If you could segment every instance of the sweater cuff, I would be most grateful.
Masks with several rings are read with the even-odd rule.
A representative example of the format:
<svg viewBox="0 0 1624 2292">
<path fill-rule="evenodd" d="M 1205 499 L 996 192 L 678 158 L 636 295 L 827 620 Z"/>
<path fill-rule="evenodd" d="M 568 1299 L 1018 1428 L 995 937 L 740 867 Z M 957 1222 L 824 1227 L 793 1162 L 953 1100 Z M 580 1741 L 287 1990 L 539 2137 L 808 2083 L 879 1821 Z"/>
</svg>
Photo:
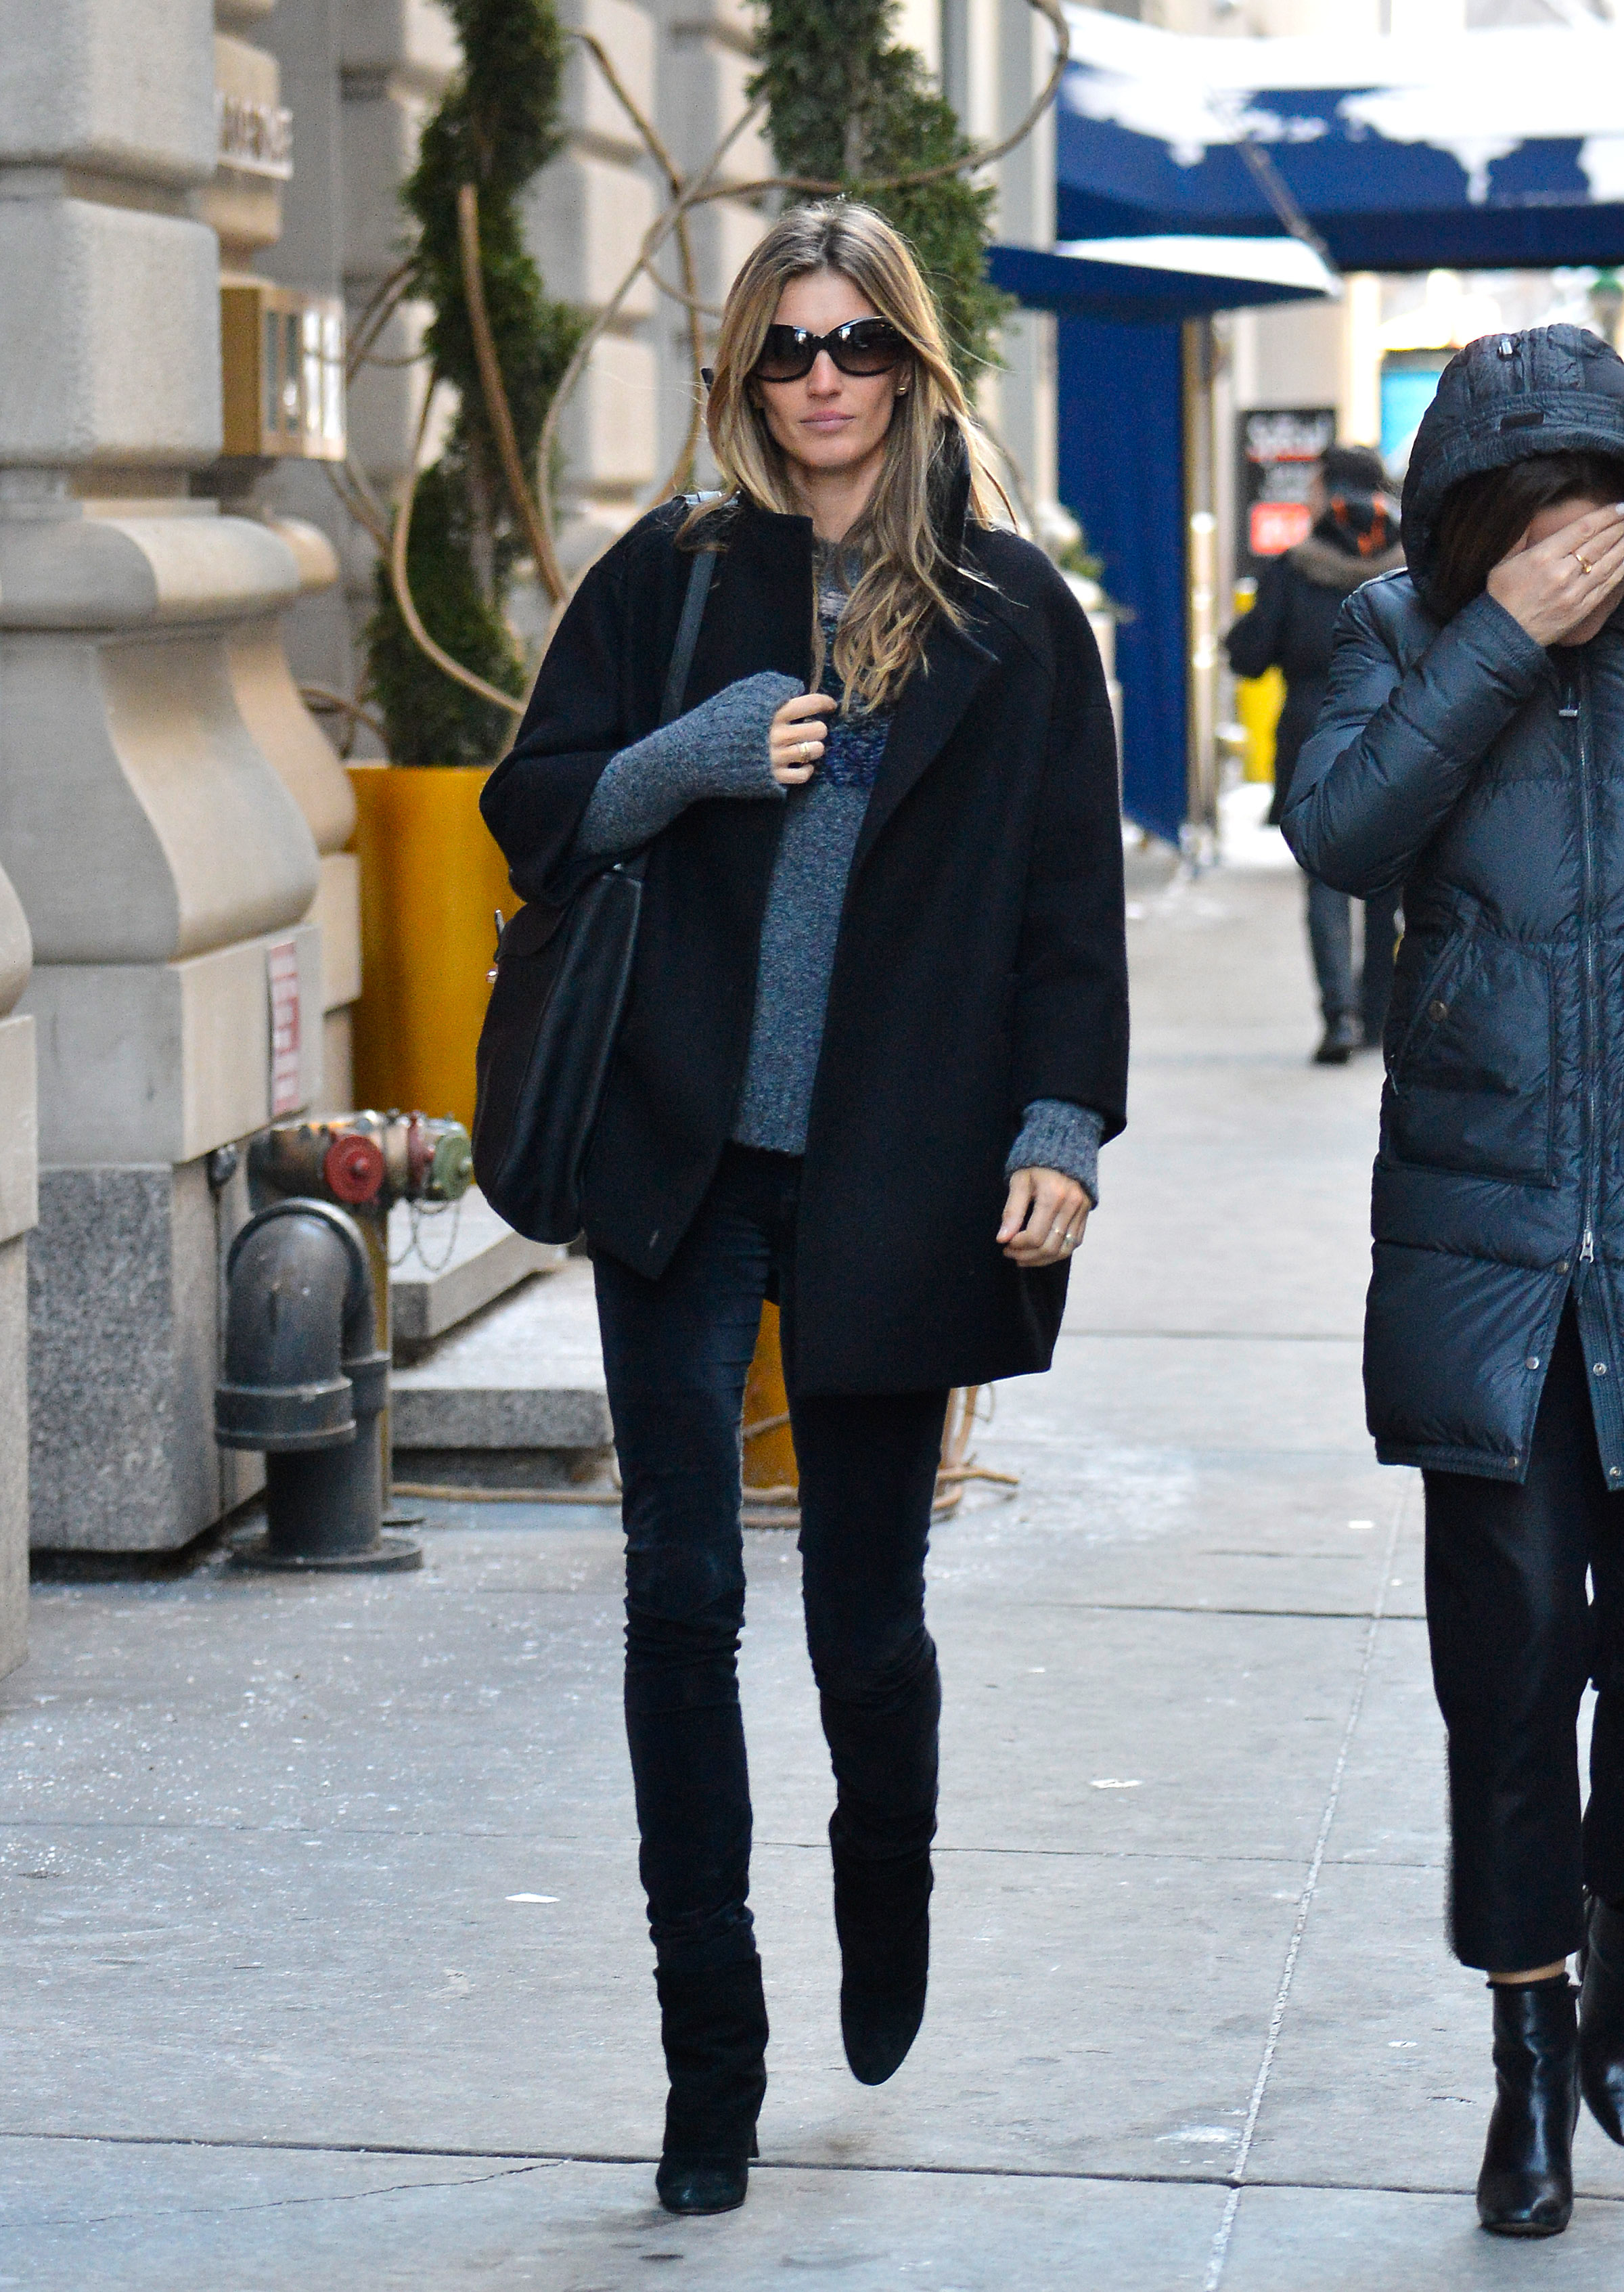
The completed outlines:
<svg viewBox="0 0 1624 2292">
<path fill-rule="evenodd" d="M 1104 1124 L 1103 1117 L 1094 1110 L 1061 1099 L 1044 1099 L 1030 1102 L 1024 1110 L 1022 1126 L 1004 1166 L 1006 1180 L 1020 1169 L 1036 1167 L 1055 1168 L 1081 1185 L 1096 1207 L 1099 1199 L 1098 1158 Z"/>
<path fill-rule="evenodd" d="M 583 816 L 578 836 L 579 849 L 593 855 L 629 851 L 652 839 L 693 803 L 710 798 L 782 799 L 786 791 L 772 776 L 769 756 L 769 735 L 772 718 L 784 701 L 804 690 L 799 681 L 774 672 L 762 672 L 733 683 L 699 706 L 614 755 L 601 776 Z"/>
</svg>

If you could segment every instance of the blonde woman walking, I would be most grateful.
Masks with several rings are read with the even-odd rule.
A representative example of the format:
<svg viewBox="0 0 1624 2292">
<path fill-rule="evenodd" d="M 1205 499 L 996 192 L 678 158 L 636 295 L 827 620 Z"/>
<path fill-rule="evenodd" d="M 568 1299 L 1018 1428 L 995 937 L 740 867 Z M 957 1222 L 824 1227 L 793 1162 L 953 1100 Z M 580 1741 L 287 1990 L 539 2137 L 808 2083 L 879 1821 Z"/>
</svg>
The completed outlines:
<svg viewBox="0 0 1624 2292">
<path fill-rule="evenodd" d="M 794 210 L 768 231 L 733 283 L 721 326 L 707 423 L 725 497 L 646 516 L 587 575 L 547 655 L 515 749 L 489 781 L 484 810 L 524 898 L 556 901 L 627 853 L 647 852 L 636 967 L 583 1179 L 627 1537 L 626 1711 L 670 2091 L 657 2190 L 672 2211 L 719 2211 L 743 2202 L 765 2083 L 766 2016 L 748 1900 L 751 1811 L 735 1660 L 746 1594 L 739 1518 L 739 1411 L 764 1297 L 778 1299 L 801 1489 L 805 1625 L 836 1788 L 830 1829 L 844 2048 L 856 2078 L 877 2085 L 903 2062 L 925 2012 L 941 1687 L 923 1600 L 933 1482 L 949 1390 L 1046 1368 L 1096 1182 L 1097 1148 L 1124 1124 L 1127 1016 L 1117 771 L 1107 692 L 1087 622 L 1042 553 L 994 523 L 998 498 L 930 297 L 907 246 L 876 213 L 842 205 Z M 682 714 L 654 730 L 695 550 L 717 557 Z"/>
</svg>

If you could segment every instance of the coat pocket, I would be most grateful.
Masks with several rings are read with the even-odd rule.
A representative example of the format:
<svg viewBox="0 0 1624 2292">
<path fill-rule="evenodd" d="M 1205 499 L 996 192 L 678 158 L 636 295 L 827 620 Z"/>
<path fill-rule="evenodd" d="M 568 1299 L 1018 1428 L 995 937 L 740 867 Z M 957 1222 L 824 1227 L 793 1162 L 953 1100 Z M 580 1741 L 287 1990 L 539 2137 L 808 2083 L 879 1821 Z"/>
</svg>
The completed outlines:
<svg viewBox="0 0 1624 2292">
<path fill-rule="evenodd" d="M 1400 1161 L 1529 1183 L 1552 1183 L 1553 992 L 1549 960 L 1543 953 L 1488 933 L 1466 930 L 1452 935 L 1416 1005 L 1391 1066 L 1384 1127 L 1386 1153 Z"/>
</svg>

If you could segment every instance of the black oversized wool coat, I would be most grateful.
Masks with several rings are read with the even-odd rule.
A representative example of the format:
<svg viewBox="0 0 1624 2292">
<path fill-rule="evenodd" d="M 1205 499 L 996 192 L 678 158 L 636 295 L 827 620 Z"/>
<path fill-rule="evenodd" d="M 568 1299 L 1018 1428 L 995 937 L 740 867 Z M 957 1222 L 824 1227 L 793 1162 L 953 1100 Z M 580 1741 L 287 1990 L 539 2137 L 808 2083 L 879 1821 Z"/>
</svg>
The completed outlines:
<svg viewBox="0 0 1624 2292">
<path fill-rule="evenodd" d="M 796 1242 L 796 1314 L 785 1366 L 797 1392 L 875 1392 L 975 1384 L 1047 1367 L 1066 1297 L 1066 1268 L 1019 1271 L 996 1246 L 1007 1155 L 1028 1102 L 1059 1097 L 1099 1110 L 1108 1138 L 1124 1126 L 1127 1021 L 1117 762 L 1105 681 L 1087 620 L 1043 553 L 1014 536 L 964 524 L 962 480 L 950 518 L 958 559 L 994 585 L 964 583 L 965 629 L 940 619 L 901 698 L 852 862 L 810 1117 Z M 727 1142 L 746 1063 L 764 910 L 782 822 L 781 805 L 716 800 L 692 804 L 650 845 L 633 985 L 583 1178 L 589 1244 L 650 1278 L 660 1275 L 699 1209 Z M 681 504 L 644 517 L 587 574 L 548 651 L 514 748 L 488 782 L 482 809 L 523 899 L 557 901 L 595 865 L 573 848 L 582 813 L 610 757 L 654 728 L 692 556 L 674 545 Z M 813 620 L 812 523 L 741 504 L 731 512 L 684 699 L 687 708 L 763 669 L 809 678 Z"/>
</svg>

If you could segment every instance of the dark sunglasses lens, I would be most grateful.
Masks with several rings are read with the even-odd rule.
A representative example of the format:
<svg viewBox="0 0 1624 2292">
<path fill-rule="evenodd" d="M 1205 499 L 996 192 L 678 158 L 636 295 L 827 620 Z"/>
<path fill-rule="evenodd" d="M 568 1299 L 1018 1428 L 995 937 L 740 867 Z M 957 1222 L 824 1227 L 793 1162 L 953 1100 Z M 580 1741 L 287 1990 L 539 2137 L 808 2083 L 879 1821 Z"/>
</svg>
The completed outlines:
<svg viewBox="0 0 1624 2292">
<path fill-rule="evenodd" d="M 836 364 L 844 371 L 852 375 L 871 375 L 885 372 L 901 361 L 907 347 L 898 332 L 883 319 L 855 322 L 836 331 L 829 342 Z"/>
<path fill-rule="evenodd" d="M 768 328 L 755 371 L 759 378 L 768 381 L 786 381 L 798 378 L 809 372 L 817 354 L 812 339 L 801 329 L 776 324 Z"/>
</svg>

